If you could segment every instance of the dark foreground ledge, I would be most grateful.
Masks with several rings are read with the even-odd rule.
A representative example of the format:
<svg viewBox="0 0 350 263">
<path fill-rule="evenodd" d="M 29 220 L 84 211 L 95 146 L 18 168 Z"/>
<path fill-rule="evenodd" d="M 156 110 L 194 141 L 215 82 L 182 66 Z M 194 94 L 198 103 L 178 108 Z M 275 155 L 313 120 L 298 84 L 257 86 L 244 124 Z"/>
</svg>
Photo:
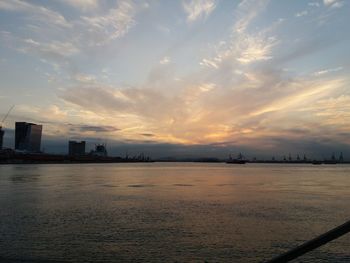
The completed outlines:
<svg viewBox="0 0 350 263">
<path fill-rule="evenodd" d="M 288 262 L 297 258 L 312 250 L 316 249 L 321 246 L 348 233 L 350 232 L 350 219 L 349 221 L 323 234 L 311 240 L 306 242 L 299 246 L 287 252 L 268 261 L 265 263 L 279 263 Z"/>
</svg>

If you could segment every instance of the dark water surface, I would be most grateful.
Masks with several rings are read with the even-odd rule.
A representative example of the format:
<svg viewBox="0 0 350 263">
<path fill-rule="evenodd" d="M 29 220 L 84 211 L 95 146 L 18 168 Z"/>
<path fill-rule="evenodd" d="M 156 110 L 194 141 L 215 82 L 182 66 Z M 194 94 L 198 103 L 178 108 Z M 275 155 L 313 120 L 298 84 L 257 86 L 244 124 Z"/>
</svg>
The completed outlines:
<svg viewBox="0 0 350 263">
<path fill-rule="evenodd" d="M 19 165 L 0 166 L 0 261 L 9 262 L 203 262 L 260 262 L 349 220 L 350 216 L 350 165 L 323 165 L 319 166 L 305 165 L 274 165 L 252 164 L 242 165 L 171 163 L 152 163 L 147 164 Z M 299 262 L 350 262 L 350 235 L 341 238 L 301 258 Z"/>
</svg>

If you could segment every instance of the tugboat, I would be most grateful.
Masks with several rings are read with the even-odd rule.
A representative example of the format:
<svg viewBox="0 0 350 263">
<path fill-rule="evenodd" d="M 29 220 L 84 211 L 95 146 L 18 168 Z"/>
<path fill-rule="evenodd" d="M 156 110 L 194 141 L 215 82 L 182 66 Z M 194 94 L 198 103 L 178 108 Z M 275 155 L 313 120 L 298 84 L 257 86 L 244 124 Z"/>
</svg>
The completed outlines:
<svg viewBox="0 0 350 263">
<path fill-rule="evenodd" d="M 322 163 L 322 162 L 317 160 L 313 160 L 312 163 L 314 165 L 321 165 Z"/>
<path fill-rule="evenodd" d="M 229 155 L 229 159 L 225 162 L 228 164 L 245 164 L 247 161 L 241 153 L 239 153 L 238 157 L 236 159 L 232 158 L 231 154 Z"/>
</svg>

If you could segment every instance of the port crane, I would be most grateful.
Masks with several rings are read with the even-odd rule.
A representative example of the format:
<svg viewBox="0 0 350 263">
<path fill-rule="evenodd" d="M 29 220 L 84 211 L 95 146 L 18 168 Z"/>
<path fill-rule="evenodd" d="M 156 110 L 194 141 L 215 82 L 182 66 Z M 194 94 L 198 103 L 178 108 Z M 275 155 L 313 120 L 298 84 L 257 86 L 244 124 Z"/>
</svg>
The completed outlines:
<svg viewBox="0 0 350 263">
<path fill-rule="evenodd" d="M 3 124 L 9 115 L 11 111 L 12 111 L 15 106 L 16 105 L 12 105 L 5 115 L 4 117 L 1 121 L 0 125 L 0 129 L 2 129 L 3 125 Z"/>
<path fill-rule="evenodd" d="M 0 126 L 0 150 L 2 150 L 3 145 L 3 141 L 4 133 L 5 133 L 3 129 L 2 131 L 3 125 L 4 123 L 7 118 L 12 110 L 15 106 L 14 104 L 7 112 L 2 120 L 1 119 Z"/>
</svg>

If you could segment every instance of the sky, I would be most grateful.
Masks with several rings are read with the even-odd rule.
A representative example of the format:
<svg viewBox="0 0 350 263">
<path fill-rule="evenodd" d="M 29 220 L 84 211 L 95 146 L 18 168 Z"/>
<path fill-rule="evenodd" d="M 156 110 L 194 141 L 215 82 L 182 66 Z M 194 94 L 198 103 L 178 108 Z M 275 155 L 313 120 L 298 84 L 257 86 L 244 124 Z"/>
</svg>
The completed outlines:
<svg viewBox="0 0 350 263">
<path fill-rule="evenodd" d="M 3 125 L 6 129 L 5 146 L 12 147 L 15 121 L 26 121 L 43 124 L 43 151 L 62 153 L 67 152 L 67 140 L 86 140 L 90 148 L 96 143 L 107 142 L 110 153 L 117 154 L 144 152 L 155 157 L 178 156 L 215 156 L 222 157 L 242 151 L 249 156 L 282 156 L 290 153 L 325 158 L 342 151 L 350 157 L 350 64 L 350 2 L 343 0 L 311 0 L 307 1 L 253 0 L 232 1 L 226 0 L 150 0 L 146 1 L 80 0 L 32 1 L 0 0 L 0 116 L 4 115 L 12 105 L 16 106 Z"/>
</svg>

